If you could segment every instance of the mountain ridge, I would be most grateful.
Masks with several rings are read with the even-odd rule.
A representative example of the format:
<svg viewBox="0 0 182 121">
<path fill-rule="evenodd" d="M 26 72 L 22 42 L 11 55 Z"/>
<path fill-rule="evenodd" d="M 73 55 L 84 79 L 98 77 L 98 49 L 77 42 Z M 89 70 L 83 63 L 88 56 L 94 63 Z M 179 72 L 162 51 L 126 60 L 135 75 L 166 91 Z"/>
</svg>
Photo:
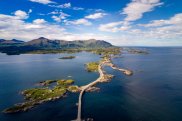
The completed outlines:
<svg viewBox="0 0 182 121">
<path fill-rule="evenodd" d="M 34 39 L 30 41 L 26 42 L 18 40 L 12 39 L 13 40 L 8 40 L 0 39 L 0 52 L 6 53 L 9 54 L 18 54 L 30 52 L 39 50 L 42 51 L 59 51 L 67 49 L 78 49 L 76 50 L 85 49 L 95 49 L 104 48 L 115 47 L 110 43 L 103 40 L 90 39 L 88 40 L 75 40 L 71 41 L 61 40 L 53 40 L 42 37 L 39 38 L 35 39 Z"/>
<path fill-rule="evenodd" d="M 103 40 L 90 39 L 88 40 L 75 40 L 71 41 L 61 40 L 53 40 L 42 37 L 41 37 L 37 39 L 34 39 L 30 41 L 24 43 L 25 46 L 31 46 L 43 48 L 77 48 L 82 47 L 89 48 L 87 47 L 93 48 L 102 47 L 106 48 L 104 47 L 109 47 L 114 46 L 108 42 L 107 42 Z"/>
<path fill-rule="evenodd" d="M 0 39 L 0 44 L 18 44 L 23 43 L 25 42 L 20 40 L 14 39 L 10 40 Z"/>
</svg>

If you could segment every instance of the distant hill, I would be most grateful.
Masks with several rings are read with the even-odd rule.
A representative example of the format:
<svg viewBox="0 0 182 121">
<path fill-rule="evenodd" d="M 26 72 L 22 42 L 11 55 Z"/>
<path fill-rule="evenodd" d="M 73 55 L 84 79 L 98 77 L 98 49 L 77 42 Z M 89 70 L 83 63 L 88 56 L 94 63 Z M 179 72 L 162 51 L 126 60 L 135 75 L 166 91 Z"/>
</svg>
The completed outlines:
<svg viewBox="0 0 182 121">
<path fill-rule="evenodd" d="M 21 44 L 25 42 L 23 41 L 14 39 L 10 40 L 0 39 L 0 44 Z"/>
<path fill-rule="evenodd" d="M 8 40 L 0 39 L 0 52 L 6 53 L 10 55 L 17 54 L 25 53 L 33 51 L 40 50 L 44 51 L 47 50 L 50 52 L 51 52 L 50 50 L 58 51 L 68 49 L 80 49 L 85 48 L 89 49 L 94 48 L 104 48 L 113 47 L 113 45 L 103 40 L 97 40 L 93 39 L 87 40 L 76 40 L 72 41 L 58 40 L 51 40 L 43 37 L 39 37 L 41 38 L 36 39 L 26 42 L 19 40 L 14 39 L 10 40 Z"/>
<path fill-rule="evenodd" d="M 113 45 L 105 41 L 101 40 L 89 39 L 91 40 L 77 40 L 73 41 L 57 40 L 52 40 L 42 37 L 40 37 L 40 38 L 32 40 L 23 44 L 26 46 L 30 46 L 42 48 L 97 48 L 101 47 L 100 48 L 110 47 Z"/>
</svg>

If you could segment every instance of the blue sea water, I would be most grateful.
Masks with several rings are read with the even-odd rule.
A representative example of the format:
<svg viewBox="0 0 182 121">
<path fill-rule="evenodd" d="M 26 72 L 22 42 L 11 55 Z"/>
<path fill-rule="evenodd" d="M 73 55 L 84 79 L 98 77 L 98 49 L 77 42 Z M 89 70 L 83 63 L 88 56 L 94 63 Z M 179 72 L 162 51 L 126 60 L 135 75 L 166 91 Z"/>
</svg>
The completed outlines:
<svg viewBox="0 0 182 121">
<path fill-rule="evenodd" d="M 130 69 L 134 71 L 134 76 L 126 76 L 116 70 L 113 70 L 109 67 L 105 67 L 105 71 L 116 76 L 110 81 L 112 82 L 97 84 L 100 88 L 100 92 L 85 93 L 83 99 L 83 109 L 82 118 L 92 118 L 96 121 L 182 121 L 182 48 L 173 47 L 163 48 L 158 47 L 154 48 L 145 48 L 151 53 L 146 55 L 138 54 L 130 54 L 126 53 L 122 55 L 122 58 L 116 58 L 112 60 L 117 66 Z M 79 85 L 83 85 L 95 80 L 99 75 L 96 73 L 89 73 L 85 71 L 84 64 L 91 61 L 97 61 L 101 58 L 94 54 L 84 52 L 70 55 L 76 55 L 76 59 L 66 60 L 60 60 L 58 58 L 69 54 L 37 54 L 33 55 L 29 54 L 17 55 L 13 55 L 9 56 L 4 54 L 0 54 L 0 109 L 1 111 L 6 108 L 11 106 L 16 103 L 23 102 L 23 96 L 18 93 L 25 89 L 35 87 L 35 84 L 40 81 L 50 79 L 63 79 L 71 78 L 75 80 L 75 84 Z M 38 106 L 26 112 L 11 114 L 6 114 L 0 113 L 0 121 L 69 121 L 75 119 L 77 114 L 77 108 L 76 104 L 78 100 L 78 94 L 68 94 L 67 97 L 58 100 L 45 103 Z"/>
</svg>

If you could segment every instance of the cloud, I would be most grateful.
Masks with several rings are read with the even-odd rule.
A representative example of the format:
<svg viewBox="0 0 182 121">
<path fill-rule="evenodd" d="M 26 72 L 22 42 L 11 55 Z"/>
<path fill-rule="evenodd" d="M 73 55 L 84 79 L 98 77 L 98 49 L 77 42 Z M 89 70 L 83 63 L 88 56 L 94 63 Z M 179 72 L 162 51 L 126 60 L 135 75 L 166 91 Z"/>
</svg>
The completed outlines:
<svg viewBox="0 0 182 121">
<path fill-rule="evenodd" d="M 133 29 L 128 31 L 129 36 L 135 37 L 136 38 L 145 39 L 147 41 L 152 39 L 156 41 L 157 40 L 162 42 L 162 41 L 166 43 L 171 43 L 171 45 L 173 41 L 179 41 L 176 43 L 180 43 L 182 39 L 182 13 L 179 13 L 170 18 L 166 20 L 154 20 L 150 22 L 147 24 L 139 24 L 139 26 L 142 26 L 146 28 L 144 29 Z M 167 42 L 168 41 L 170 42 Z"/>
<path fill-rule="evenodd" d="M 84 10 L 84 8 L 80 7 L 73 7 L 73 10 Z"/>
<path fill-rule="evenodd" d="M 51 0 L 30 0 L 28 1 L 35 2 L 43 4 L 45 4 L 56 3 Z"/>
<path fill-rule="evenodd" d="M 43 19 L 35 19 L 33 22 L 33 23 L 38 24 L 43 24 L 47 22 Z"/>
<path fill-rule="evenodd" d="M 17 18 L 21 19 L 25 19 L 28 18 L 28 14 L 25 12 L 21 10 L 18 10 L 14 12 L 14 14 Z"/>
<path fill-rule="evenodd" d="M 142 37 L 142 35 L 149 38 L 164 39 L 173 39 L 175 38 L 182 39 L 182 13 L 178 13 L 180 14 L 176 14 L 170 18 L 165 20 L 164 19 L 158 20 L 154 20 L 150 22 L 147 24 L 139 24 L 139 26 L 147 27 L 145 29 L 145 31 L 139 30 L 141 31 L 137 33 L 137 35 L 141 35 Z"/>
<path fill-rule="evenodd" d="M 87 12 L 103 12 L 101 13 L 106 12 L 102 9 L 87 9 Z"/>
<path fill-rule="evenodd" d="M 96 39 L 107 39 L 112 38 L 105 35 L 99 34 L 90 33 L 86 33 L 82 32 L 81 34 L 77 33 L 78 34 L 66 32 L 66 30 L 58 24 L 53 24 L 48 22 L 43 19 L 36 19 L 31 22 L 26 22 L 25 17 L 21 17 L 17 17 L 17 15 L 13 15 L 0 14 L 0 38 L 7 39 L 13 39 L 13 38 L 27 41 L 30 40 L 40 37 L 43 37 L 41 36 L 51 39 L 56 39 L 75 40 L 79 40 L 83 39 L 83 40 L 95 38 Z M 74 21 L 73 25 L 74 24 L 79 25 L 81 24 L 88 25 L 92 24 L 87 21 L 88 20 L 81 19 Z M 15 11 L 14 13 L 16 13 Z M 19 16 L 19 13 L 18 15 Z"/>
<path fill-rule="evenodd" d="M 71 3 L 66 3 L 58 6 L 61 8 L 70 8 L 71 7 Z"/>
<path fill-rule="evenodd" d="M 57 5 L 49 5 L 50 7 L 61 8 L 71 8 L 71 3 L 63 3 L 65 4 Z"/>
<path fill-rule="evenodd" d="M 154 20 L 147 24 L 139 24 L 140 26 L 149 27 L 157 27 L 161 26 L 174 25 L 182 25 L 182 13 L 178 13 L 180 14 L 177 14 L 172 17 L 168 20 L 162 20 L 164 19 L 160 20 Z"/>
<path fill-rule="evenodd" d="M 100 32 L 101 31 L 114 32 L 118 31 L 118 28 L 116 28 L 124 22 L 118 21 L 120 22 L 113 22 L 106 24 L 101 24 L 99 27 Z"/>
<path fill-rule="evenodd" d="M 113 22 L 106 24 L 102 24 L 99 26 L 99 30 L 101 31 L 112 32 L 124 31 L 129 29 L 130 27 L 129 23 L 123 21 L 119 21 L 117 22 Z"/>
<path fill-rule="evenodd" d="M 62 37 L 66 40 L 86 40 L 90 39 L 105 40 L 109 40 L 113 37 L 101 34 L 89 33 L 84 33 L 84 32 L 80 34 L 68 33 L 64 35 L 66 36 Z"/>
<path fill-rule="evenodd" d="M 58 10 L 54 10 L 56 11 L 53 11 L 47 14 L 53 14 L 53 15 L 57 14 L 61 14 L 60 13 Z"/>
<path fill-rule="evenodd" d="M 158 6 L 162 5 L 163 3 L 160 2 L 160 0 L 132 0 L 132 2 L 131 2 L 127 5 L 128 6 L 124 8 L 122 13 L 120 14 L 125 14 L 126 16 L 127 17 L 123 20 L 128 21 L 134 21 L 139 19 L 142 18 L 144 13 L 149 12 L 153 10 L 154 10 L 155 7 Z"/>
<path fill-rule="evenodd" d="M 48 37 L 50 38 L 54 38 L 62 35 L 65 33 L 65 29 L 58 25 L 49 23 L 47 22 L 43 19 L 36 19 L 32 22 L 25 22 L 25 20 L 24 19 L 28 18 L 27 17 L 25 13 L 23 12 L 16 11 L 14 15 L 10 15 L 0 14 L 0 38 L 9 39 L 15 38 L 17 39 L 28 40 L 42 36 Z M 22 13 L 24 14 L 19 14 Z"/>
<path fill-rule="evenodd" d="M 182 13 L 179 13 L 174 15 L 168 19 L 154 20 L 146 24 L 139 24 L 139 26 L 134 26 L 137 28 L 132 27 L 131 29 L 131 22 L 125 21 L 112 22 L 107 24 L 102 24 L 99 26 L 99 30 L 101 31 L 112 32 L 121 32 L 123 33 L 118 33 L 117 38 L 114 39 L 117 41 L 122 40 L 120 41 L 126 42 L 123 44 L 127 45 L 126 43 L 128 43 L 128 45 L 149 45 L 152 46 L 152 45 L 157 46 L 173 46 L 171 45 L 177 46 L 182 45 L 182 21 Z"/>
<path fill-rule="evenodd" d="M 141 31 L 140 34 L 144 34 L 142 35 L 147 36 L 152 38 L 169 39 L 179 38 L 182 39 L 182 13 L 178 13 L 180 14 L 176 14 L 172 17 L 166 20 L 154 20 L 150 22 L 147 24 L 139 24 L 139 26 L 147 27 L 145 29 L 145 31 Z"/>
<path fill-rule="evenodd" d="M 142 18 L 144 13 L 149 12 L 153 10 L 154 10 L 155 7 L 158 6 L 162 5 L 163 3 L 160 2 L 160 0 L 132 0 L 123 10 L 121 13 L 122 14 L 126 15 L 126 16 L 123 21 L 107 23 L 108 24 L 103 24 L 99 26 L 99 30 L 101 31 L 114 32 L 124 31 L 128 30 L 132 28 L 132 22 L 137 20 L 141 18 Z"/>
<path fill-rule="evenodd" d="M 90 19 L 96 19 L 104 17 L 104 16 L 108 14 L 105 13 L 96 13 L 86 16 L 85 17 L 85 18 Z"/>
<path fill-rule="evenodd" d="M 59 22 L 61 22 L 61 17 L 59 16 L 55 16 L 55 15 L 51 17 L 54 21 Z"/>
<path fill-rule="evenodd" d="M 86 19 L 82 19 L 84 18 L 72 21 L 67 21 L 66 23 L 67 25 L 71 24 L 78 25 L 83 25 L 88 26 L 93 24 Z"/>
<path fill-rule="evenodd" d="M 70 15 L 67 14 L 61 11 L 60 12 L 54 11 L 50 13 L 53 14 L 60 14 L 57 16 L 53 15 L 52 17 L 54 21 L 58 22 L 62 22 L 60 21 L 63 20 L 70 16 Z"/>
<path fill-rule="evenodd" d="M 32 13 L 32 9 L 29 9 L 28 14 Z"/>
</svg>

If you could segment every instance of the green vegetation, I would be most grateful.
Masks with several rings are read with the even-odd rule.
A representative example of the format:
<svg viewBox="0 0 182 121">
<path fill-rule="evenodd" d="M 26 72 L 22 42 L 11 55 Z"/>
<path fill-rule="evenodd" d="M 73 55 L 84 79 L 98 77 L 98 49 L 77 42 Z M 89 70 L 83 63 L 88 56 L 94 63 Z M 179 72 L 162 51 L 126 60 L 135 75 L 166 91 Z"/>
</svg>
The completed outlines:
<svg viewBox="0 0 182 121">
<path fill-rule="evenodd" d="M 79 91 L 79 87 L 74 85 L 70 85 L 74 83 L 74 80 L 69 79 L 67 80 L 48 80 L 41 82 L 45 84 L 45 85 L 49 85 L 50 83 L 57 82 L 57 85 L 52 88 L 47 87 L 45 88 L 35 88 L 29 89 L 22 91 L 22 95 L 25 97 L 26 101 L 26 102 L 18 104 L 16 104 L 12 107 L 8 108 L 3 111 L 5 113 L 12 113 L 21 111 L 25 111 L 33 107 L 38 104 L 40 104 L 44 102 L 57 99 L 61 97 L 68 91 L 73 92 L 77 92 Z"/>
<path fill-rule="evenodd" d="M 52 83 L 57 82 L 56 80 L 46 80 L 38 83 L 43 86 L 48 86 Z"/>
<path fill-rule="evenodd" d="M 120 54 L 121 52 L 119 47 L 111 47 L 109 48 L 105 48 L 91 49 L 87 51 L 89 51 L 96 54 L 105 56 L 114 55 Z"/>
<path fill-rule="evenodd" d="M 65 86 L 70 85 L 74 83 L 74 80 L 69 79 L 67 80 L 59 80 L 57 81 L 57 85 Z"/>
<path fill-rule="evenodd" d="M 74 92 L 78 92 L 79 91 L 79 87 L 74 85 L 73 86 L 69 86 L 67 89 L 69 90 L 67 91 Z"/>
<path fill-rule="evenodd" d="M 74 59 L 76 57 L 74 56 L 67 56 L 59 58 L 60 59 Z"/>
<path fill-rule="evenodd" d="M 94 72 L 98 71 L 98 67 L 99 63 L 97 62 L 90 62 L 86 64 L 86 68 L 88 72 Z"/>
<path fill-rule="evenodd" d="M 44 88 L 36 88 L 32 89 L 29 89 L 22 92 L 22 93 L 25 97 L 26 100 L 33 101 L 42 101 L 40 100 L 44 101 L 42 100 L 52 99 L 56 97 L 62 96 L 65 92 L 66 94 L 66 89 L 64 88 L 56 89 L 52 88 L 54 89 Z"/>
<path fill-rule="evenodd" d="M 17 104 L 12 107 L 9 108 L 3 111 L 5 113 L 12 113 L 13 111 L 13 113 L 21 111 L 26 111 L 31 108 L 35 105 L 35 102 L 24 102 L 26 103 Z"/>
</svg>

